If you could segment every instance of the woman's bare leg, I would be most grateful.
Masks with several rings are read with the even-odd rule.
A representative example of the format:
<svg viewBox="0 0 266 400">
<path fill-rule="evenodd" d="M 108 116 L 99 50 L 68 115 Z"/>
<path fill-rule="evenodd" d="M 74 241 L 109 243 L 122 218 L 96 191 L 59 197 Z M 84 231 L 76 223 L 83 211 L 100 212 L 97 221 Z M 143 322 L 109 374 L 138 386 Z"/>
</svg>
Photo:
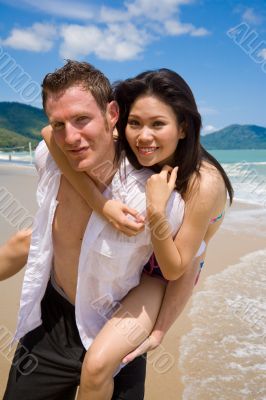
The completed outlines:
<svg viewBox="0 0 266 400">
<path fill-rule="evenodd" d="M 87 353 L 84 360 L 82 368 L 80 389 L 78 396 L 78 400 L 106 400 L 111 399 L 113 391 L 113 377 L 123 358 L 125 356 L 134 349 L 148 337 L 154 325 L 159 312 L 165 291 L 166 283 L 162 280 L 150 277 L 143 274 L 140 285 L 130 291 L 128 295 L 121 302 L 122 306 L 105 325 L 99 333 Z"/>
</svg>

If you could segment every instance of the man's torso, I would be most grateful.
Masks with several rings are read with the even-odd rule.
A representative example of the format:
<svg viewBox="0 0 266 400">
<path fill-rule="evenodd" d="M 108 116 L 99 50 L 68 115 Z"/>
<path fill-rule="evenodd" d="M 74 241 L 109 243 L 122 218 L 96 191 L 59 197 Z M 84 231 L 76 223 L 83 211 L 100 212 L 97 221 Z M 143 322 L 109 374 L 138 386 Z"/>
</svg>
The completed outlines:
<svg viewBox="0 0 266 400">
<path fill-rule="evenodd" d="M 73 304 L 75 303 L 77 279 L 79 259 L 83 237 L 92 211 L 85 201 L 81 197 L 62 175 L 57 198 L 58 203 L 53 222 L 53 250 L 54 248 L 53 260 L 54 272 L 56 283 L 62 288 L 66 295 Z"/>
</svg>

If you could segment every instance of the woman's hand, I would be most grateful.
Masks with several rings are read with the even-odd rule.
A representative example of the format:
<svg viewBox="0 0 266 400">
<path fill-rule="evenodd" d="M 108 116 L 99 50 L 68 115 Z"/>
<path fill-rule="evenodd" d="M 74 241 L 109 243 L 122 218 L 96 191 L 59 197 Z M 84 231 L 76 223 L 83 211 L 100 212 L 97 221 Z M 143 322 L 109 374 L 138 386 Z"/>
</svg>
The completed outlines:
<svg viewBox="0 0 266 400">
<path fill-rule="evenodd" d="M 166 165 L 162 169 L 160 173 L 152 175 L 147 181 L 146 186 L 146 191 L 147 211 L 148 217 L 155 213 L 164 214 L 165 212 L 166 206 L 171 194 L 175 188 L 175 186 L 177 175 L 178 167 L 172 168 Z"/>
<path fill-rule="evenodd" d="M 163 337 L 160 333 L 160 335 L 156 334 L 156 332 L 152 332 L 150 336 L 133 351 L 123 358 L 122 362 L 124 363 L 128 363 L 132 361 L 137 357 L 142 355 L 149 351 L 151 351 L 155 349 L 161 344 Z"/>
<path fill-rule="evenodd" d="M 136 210 L 130 208 L 126 205 L 116 200 L 107 200 L 103 208 L 103 214 L 108 221 L 118 230 L 128 236 L 134 236 L 143 231 L 144 227 L 144 217 L 139 214 Z M 127 215 L 133 216 L 134 220 L 129 218 Z"/>
</svg>

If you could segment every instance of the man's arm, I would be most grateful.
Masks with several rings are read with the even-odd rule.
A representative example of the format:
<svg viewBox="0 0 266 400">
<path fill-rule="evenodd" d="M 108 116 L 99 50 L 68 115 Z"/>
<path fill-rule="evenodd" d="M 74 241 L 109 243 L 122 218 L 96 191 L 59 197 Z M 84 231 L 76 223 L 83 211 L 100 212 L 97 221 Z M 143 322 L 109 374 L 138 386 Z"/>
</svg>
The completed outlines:
<svg viewBox="0 0 266 400">
<path fill-rule="evenodd" d="M 155 337 L 160 342 L 162 341 L 165 335 L 170 328 L 182 312 L 191 296 L 195 285 L 196 277 L 199 271 L 199 260 L 194 260 L 187 268 L 186 272 L 176 281 L 170 281 L 167 286 L 165 294 L 161 308 L 151 335 Z"/>
<path fill-rule="evenodd" d="M 50 152 L 59 169 L 74 188 L 83 198 L 93 210 L 108 220 L 118 230 L 129 236 L 135 235 L 144 230 L 144 218 L 137 213 L 139 212 L 116 200 L 111 199 L 106 199 L 99 190 L 91 178 L 84 172 L 76 172 L 70 165 L 66 157 L 56 144 L 52 134 L 52 129 L 50 125 L 42 129 L 41 133 Z M 133 216 L 134 220 L 127 218 L 127 214 Z"/>
<path fill-rule="evenodd" d="M 161 344 L 164 337 L 170 328 L 182 312 L 192 294 L 198 272 L 199 272 L 199 259 L 194 259 L 188 267 L 185 272 L 178 280 L 169 282 L 167 286 L 165 294 L 159 314 L 153 330 L 148 338 L 135 350 L 124 358 L 122 362 L 130 362 L 138 356 L 154 349 Z"/>
<path fill-rule="evenodd" d="M 22 269 L 25 265 L 27 261 L 29 251 L 31 236 L 31 230 L 27 230 L 23 231 L 20 231 L 15 234 L 4 244 L 0 248 L 0 281 L 4 280 L 14 275 Z"/>
</svg>

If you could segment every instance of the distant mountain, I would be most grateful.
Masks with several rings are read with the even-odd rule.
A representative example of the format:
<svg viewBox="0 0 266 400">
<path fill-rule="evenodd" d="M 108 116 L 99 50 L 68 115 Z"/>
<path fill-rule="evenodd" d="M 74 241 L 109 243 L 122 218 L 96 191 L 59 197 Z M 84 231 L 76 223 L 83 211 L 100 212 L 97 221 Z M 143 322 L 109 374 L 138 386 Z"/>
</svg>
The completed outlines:
<svg viewBox="0 0 266 400">
<path fill-rule="evenodd" d="M 207 150 L 226 149 L 266 149 L 266 128 L 254 125 L 240 125 L 234 124 L 215 132 L 201 137 L 201 143 Z"/>
<path fill-rule="evenodd" d="M 43 127 L 48 123 L 47 118 L 42 109 L 30 106 L 25 104 L 13 102 L 0 102 L 0 147 L 3 148 L 17 147 L 26 146 L 25 151 L 30 141 L 34 149 L 41 139 L 40 132 Z"/>
</svg>

